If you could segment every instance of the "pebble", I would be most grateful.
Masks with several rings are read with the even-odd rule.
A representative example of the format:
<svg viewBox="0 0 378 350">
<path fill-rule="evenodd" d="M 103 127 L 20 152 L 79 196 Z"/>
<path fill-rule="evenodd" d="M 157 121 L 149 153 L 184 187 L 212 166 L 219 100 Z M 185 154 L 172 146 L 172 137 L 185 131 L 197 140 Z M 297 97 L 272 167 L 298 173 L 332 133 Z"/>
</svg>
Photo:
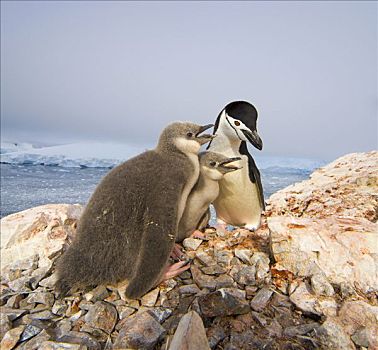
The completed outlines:
<svg viewBox="0 0 378 350">
<path fill-rule="evenodd" d="M 114 306 L 109 303 L 101 301 L 98 301 L 90 308 L 88 312 L 85 316 L 85 322 L 91 327 L 100 329 L 108 333 L 112 331 L 117 321 L 117 312 Z"/>
<path fill-rule="evenodd" d="M 273 293 L 273 291 L 267 287 L 263 287 L 265 288 L 260 289 L 257 293 L 252 299 L 250 304 L 253 310 L 258 311 L 263 311 L 266 307 Z"/>
<path fill-rule="evenodd" d="M 194 251 L 198 249 L 198 248 L 201 244 L 203 241 L 199 239 L 191 238 L 185 238 L 182 243 L 185 248 L 185 249 Z"/>
</svg>

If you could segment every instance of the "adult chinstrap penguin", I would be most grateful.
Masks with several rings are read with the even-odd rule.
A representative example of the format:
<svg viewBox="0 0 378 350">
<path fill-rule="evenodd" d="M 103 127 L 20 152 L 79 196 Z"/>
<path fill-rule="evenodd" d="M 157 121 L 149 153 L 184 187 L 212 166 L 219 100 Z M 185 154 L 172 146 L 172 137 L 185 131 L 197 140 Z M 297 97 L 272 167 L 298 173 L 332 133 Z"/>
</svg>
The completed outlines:
<svg viewBox="0 0 378 350">
<path fill-rule="evenodd" d="M 199 166 L 198 153 L 202 144 L 207 143 L 213 136 L 201 134 L 213 125 L 200 126 L 192 123 L 177 122 L 166 127 L 161 134 L 157 147 L 153 150 L 145 152 L 116 167 L 108 173 L 95 190 L 78 223 L 77 234 L 71 245 L 58 262 L 57 269 L 58 280 L 55 287 L 61 296 L 76 289 L 83 289 L 89 286 L 104 284 L 118 284 L 127 281 L 126 298 L 139 298 L 166 277 L 171 277 L 190 267 L 181 262 L 173 268 L 166 267 L 175 242 L 179 221 L 183 213 L 188 195 L 199 178 Z"/>
<path fill-rule="evenodd" d="M 240 157 L 235 157 L 229 158 L 214 152 L 203 152 L 199 154 L 200 164 L 200 175 L 198 181 L 192 190 L 187 200 L 183 216 L 180 221 L 176 241 L 179 242 L 188 237 L 196 233 L 200 236 L 201 232 L 195 230 L 202 229 L 204 218 L 208 216 L 209 206 L 217 197 L 219 193 L 219 186 L 218 182 L 226 175 L 242 168 L 237 165 L 229 165 L 241 159 Z"/>
<path fill-rule="evenodd" d="M 217 137 L 208 145 L 208 150 L 222 154 L 228 157 L 241 157 L 240 163 L 243 167 L 242 171 L 235 172 L 220 180 L 220 192 L 214 204 L 219 222 L 237 226 L 242 226 L 252 230 L 256 230 L 260 226 L 261 214 L 265 208 L 265 204 L 260 174 L 253 158 L 248 151 L 247 142 L 251 143 L 255 147 L 260 150 L 263 146 L 262 140 L 258 134 L 256 125 L 258 114 L 256 108 L 251 104 L 245 101 L 236 101 L 228 104 L 219 114 L 214 127 L 214 133 Z"/>
</svg>

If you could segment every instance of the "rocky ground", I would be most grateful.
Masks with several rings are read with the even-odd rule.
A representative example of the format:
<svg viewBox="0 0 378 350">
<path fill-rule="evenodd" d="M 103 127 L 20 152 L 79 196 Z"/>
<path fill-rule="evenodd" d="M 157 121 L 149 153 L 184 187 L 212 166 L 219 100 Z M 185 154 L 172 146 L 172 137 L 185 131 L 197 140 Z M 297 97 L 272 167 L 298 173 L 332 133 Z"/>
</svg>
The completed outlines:
<svg viewBox="0 0 378 350">
<path fill-rule="evenodd" d="M 208 229 L 204 240 L 190 238 L 182 242 L 186 255 L 193 259 L 190 270 L 156 288 L 139 300 L 126 300 L 120 291 L 109 286 L 102 286 L 61 299 L 56 298 L 53 287 L 55 279 L 54 263 L 71 241 L 82 209 L 79 205 L 46 205 L 8 216 L 1 221 L 2 236 L 1 241 L 1 349 L 210 349 L 378 349 L 378 234 L 377 229 L 378 207 L 378 152 L 347 155 L 313 173 L 309 180 L 296 184 L 274 194 L 270 199 L 262 227 L 256 232 L 238 229 L 227 231 Z"/>
</svg>

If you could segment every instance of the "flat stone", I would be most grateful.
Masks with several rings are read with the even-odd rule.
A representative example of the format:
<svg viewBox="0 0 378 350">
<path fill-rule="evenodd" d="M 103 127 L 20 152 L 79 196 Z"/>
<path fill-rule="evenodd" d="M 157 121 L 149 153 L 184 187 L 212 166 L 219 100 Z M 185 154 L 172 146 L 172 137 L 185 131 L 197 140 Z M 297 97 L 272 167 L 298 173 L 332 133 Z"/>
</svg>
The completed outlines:
<svg viewBox="0 0 378 350">
<path fill-rule="evenodd" d="M 207 338 L 211 349 L 215 349 L 218 344 L 227 336 L 227 334 L 224 328 L 220 326 L 213 326 L 209 328 L 208 328 L 206 334 L 207 332 Z"/>
<path fill-rule="evenodd" d="M 137 309 L 126 306 L 118 306 L 120 307 L 116 307 L 118 313 L 121 320 L 128 317 L 136 312 L 136 310 Z"/>
<path fill-rule="evenodd" d="M 26 310 L 9 308 L 7 307 L 1 307 L 0 310 L 0 312 L 8 317 L 10 321 L 13 321 L 23 315 L 28 311 Z"/>
<path fill-rule="evenodd" d="M 212 265 L 210 266 L 202 267 L 201 269 L 203 273 L 207 274 L 208 275 L 218 275 L 226 273 L 227 270 L 225 268 L 218 265 Z"/>
<path fill-rule="evenodd" d="M 215 264 L 216 262 L 210 255 L 203 251 L 197 251 L 196 253 L 196 257 L 200 262 L 206 266 L 210 266 Z"/>
<path fill-rule="evenodd" d="M 216 291 L 199 297 L 198 301 L 201 312 L 205 317 L 223 316 L 243 314 L 249 312 L 250 308 L 245 298 L 245 292 L 241 290 L 234 288 L 223 288 Z"/>
<path fill-rule="evenodd" d="M 154 307 L 148 310 L 148 311 L 160 324 L 162 323 L 168 318 L 172 315 L 173 311 L 172 309 L 164 307 Z"/>
<path fill-rule="evenodd" d="M 100 329 L 108 333 L 111 333 L 117 321 L 117 312 L 114 306 L 109 303 L 101 301 L 98 301 L 90 308 L 88 312 L 85 316 L 85 322 L 91 327 Z"/>
<path fill-rule="evenodd" d="M 12 308 L 16 308 L 16 309 L 20 307 L 20 303 L 24 298 L 25 297 L 21 294 L 17 294 L 12 296 L 7 300 L 6 307 Z"/>
<path fill-rule="evenodd" d="M 185 249 L 194 251 L 198 249 L 202 242 L 202 240 L 193 238 L 185 238 L 182 243 L 185 248 Z"/>
<path fill-rule="evenodd" d="M 141 298 L 141 304 L 144 306 L 151 306 L 149 307 L 155 306 L 157 300 L 159 295 L 159 288 L 156 288 L 146 294 Z"/>
<path fill-rule="evenodd" d="M 38 303 L 43 304 L 49 307 L 51 307 L 54 303 L 54 296 L 52 293 L 48 292 L 37 292 L 37 291 L 31 294 L 30 294 L 26 301 L 29 303 Z"/>
<path fill-rule="evenodd" d="M 219 265 L 227 267 L 230 266 L 232 260 L 234 256 L 232 252 L 225 250 L 215 250 L 214 252 L 214 256 L 216 260 Z"/>
<path fill-rule="evenodd" d="M 180 295 L 189 294 L 196 294 L 200 292 L 200 290 L 196 284 L 191 284 L 187 285 L 183 285 L 179 287 L 179 291 Z"/>
<path fill-rule="evenodd" d="M 254 285 L 256 281 L 255 277 L 256 271 L 254 266 L 250 266 L 246 265 L 242 264 L 244 265 L 237 265 L 232 268 L 230 272 L 230 274 L 235 281 L 236 282 L 243 285 Z"/>
<path fill-rule="evenodd" d="M 126 320 L 119 332 L 114 344 L 114 349 L 124 349 L 128 348 L 141 349 L 153 349 L 156 344 L 162 337 L 165 333 L 165 329 L 160 325 L 158 321 L 147 312 L 144 312 Z"/>
<path fill-rule="evenodd" d="M 234 252 L 236 257 L 240 259 L 243 263 L 248 264 L 250 264 L 250 258 L 252 254 L 252 251 L 249 249 L 235 249 Z"/>
<path fill-rule="evenodd" d="M 256 280 L 257 282 L 264 281 L 264 280 L 268 275 L 270 271 L 270 260 L 267 254 L 266 254 L 262 252 L 254 252 L 252 257 L 250 259 L 250 264 L 254 266 L 255 266 L 256 274 L 255 273 Z"/>
<path fill-rule="evenodd" d="M 40 281 L 39 284 L 41 286 L 52 289 L 52 287 L 53 289 L 57 280 L 57 275 L 55 273 L 50 276 Z"/>
<path fill-rule="evenodd" d="M 367 328 L 363 328 L 354 333 L 351 337 L 352 340 L 356 345 L 367 348 L 372 345 L 373 339 L 369 339 L 372 338 L 370 335 L 371 334 Z"/>
<path fill-rule="evenodd" d="M 312 289 L 317 295 L 332 296 L 335 294 L 334 288 L 332 286 L 324 275 L 323 273 L 316 273 L 318 274 L 314 274 L 311 278 L 311 285 Z"/>
<path fill-rule="evenodd" d="M 296 326 L 286 327 L 284 330 L 283 334 L 288 337 L 294 337 L 298 335 L 304 335 L 310 332 L 319 328 L 320 326 L 320 324 L 315 322 L 311 322 L 313 323 L 301 324 Z"/>
<path fill-rule="evenodd" d="M 216 281 L 216 289 L 234 287 L 235 283 L 232 277 L 226 274 L 224 274 L 219 276 L 218 276 L 215 281 Z"/>
<path fill-rule="evenodd" d="M 38 349 L 39 350 L 87 350 L 88 348 L 84 345 L 68 343 L 64 342 L 46 341 L 42 343 Z"/>
<path fill-rule="evenodd" d="M 1 312 L 0 315 L 0 339 L 2 339 L 7 331 L 9 331 L 12 327 L 12 323 L 7 315 Z"/>
<path fill-rule="evenodd" d="M 84 332 L 81 332 L 71 331 L 66 334 L 62 336 L 58 339 L 60 343 L 61 342 L 71 343 L 86 346 L 88 350 L 101 350 L 101 346 L 99 342 L 92 336 Z"/>
<path fill-rule="evenodd" d="M 39 334 L 46 326 L 39 322 L 33 322 L 33 323 L 26 325 L 26 326 L 22 333 L 20 337 L 20 341 L 22 342 L 28 340 L 33 337 Z"/>
<path fill-rule="evenodd" d="M 325 349 L 333 349 L 354 350 L 356 349 L 353 343 L 348 335 L 343 328 L 342 325 L 335 320 L 331 318 L 327 318 L 325 322 L 318 328 L 317 333 L 317 337 Z"/>
<path fill-rule="evenodd" d="M 53 314 L 61 316 L 65 315 L 68 308 L 68 305 L 62 300 L 59 299 L 54 302 L 54 303 L 51 310 Z"/>
<path fill-rule="evenodd" d="M 202 289 L 203 288 L 207 288 L 211 290 L 215 289 L 216 285 L 216 281 L 214 277 L 207 275 L 202 273 L 199 268 L 194 265 L 191 265 L 190 269 L 195 283 Z"/>
<path fill-rule="evenodd" d="M 266 287 L 265 287 L 261 289 L 257 292 L 257 294 L 252 299 L 250 304 L 253 310 L 258 311 L 263 311 L 266 307 L 273 293 L 274 292 L 270 289 Z"/>
<path fill-rule="evenodd" d="M 1 350 L 12 350 L 19 340 L 22 333 L 25 327 L 26 326 L 20 326 L 15 328 L 14 328 L 6 332 L 2 340 L 1 341 L 0 346 Z"/>
<path fill-rule="evenodd" d="M 377 224 L 363 218 L 344 218 L 336 216 L 322 219 L 280 217 L 268 217 L 268 224 L 271 234 L 271 249 L 278 266 L 282 269 L 290 271 L 297 276 L 310 277 L 320 271 L 332 285 L 338 285 L 345 282 L 359 285 L 361 289 L 365 293 L 378 290 L 378 271 L 375 267 L 378 263 L 378 233 Z"/>
<path fill-rule="evenodd" d="M 333 298 L 329 297 L 318 296 L 311 294 L 308 286 L 304 282 L 300 282 L 299 286 L 295 290 L 290 296 L 290 301 L 295 304 L 295 306 L 303 312 L 308 314 L 312 314 L 320 316 L 324 315 L 328 316 L 332 316 L 336 315 L 337 309 L 337 303 Z"/>
<path fill-rule="evenodd" d="M 50 310 L 45 310 L 43 311 L 32 313 L 29 315 L 30 319 L 43 320 L 50 320 L 56 317 Z"/>
<path fill-rule="evenodd" d="M 30 286 L 30 276 L 23 276 L 19 278 L 12 281 L 8 283 L 9 288 L 13 291 L 16 291 L 27 290 L 31 291 Z"/>
<path fill-rule="evenodd" d="M 208 350 L 210 349 L 206 335 L 205 329 L 202 320 L 198 314 L 194 311 L 190 311 L 181 318 L 170 345 L 169 350 L 180 350 L 184 349 L 191 350 Z"/>
<path fill-rule="evenodd" d="M 29 340 L 25 341 L 16 347 L 17 350 L 35 350 L 40 349 L 41 344 L 48 340 L 50 340 L 51 336 L 45 331 L 47 330 L 42 330 L 39 334 L 33 337 Z"/>
<path fill-rule="evenodd" d="M 104 300 L 106 298 L 110 295 L 109 291 L 107 290 L 105 286 L 101 285 L 99 286 L 98 286 L 89 292 L 84 295 L 84 299 L 93 303 Z"/>
</svg>

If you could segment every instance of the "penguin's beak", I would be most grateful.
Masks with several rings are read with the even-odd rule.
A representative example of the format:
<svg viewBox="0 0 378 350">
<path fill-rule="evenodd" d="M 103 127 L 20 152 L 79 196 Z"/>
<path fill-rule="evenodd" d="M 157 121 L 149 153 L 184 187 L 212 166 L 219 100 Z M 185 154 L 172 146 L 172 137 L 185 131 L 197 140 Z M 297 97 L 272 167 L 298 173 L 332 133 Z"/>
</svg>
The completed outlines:
<svg viewBox="0 0 378 350">
<path fill-rule="evenodd" d="M 245 136 L 250 142 L 253 146 L 255 146 L 258 150 L 262 150 L 263 146 L 263 143 L 261 139 L 256 130 L 253 130 L 252 132 L 248 130 L 242 130 L 242 131 Z"/>
<path fill-rule="evenodd" d="M 230 158 L 225 161 L 224 161 L 219 164 L 220 170 L 221 168 L 222 173 L 226 174 L 226 173 L 241 169 L 243 168 L 240 166 L 231 166 L 227 164 L 237 161 L 242 159 L 239 157 L 232 157 L 234 158 Z"/>
<path fill-rule="evenodd" d="M 206 134 L 199 135 L 206 130 L 207 130 L 214 126 L 214 124 L 209 124 L 200 127 L 199 130 L 195 136 L 197 141 L 198 142 L 202 145 L 212 140 L 215 136 L 216 135 Z"/>
</svg>

